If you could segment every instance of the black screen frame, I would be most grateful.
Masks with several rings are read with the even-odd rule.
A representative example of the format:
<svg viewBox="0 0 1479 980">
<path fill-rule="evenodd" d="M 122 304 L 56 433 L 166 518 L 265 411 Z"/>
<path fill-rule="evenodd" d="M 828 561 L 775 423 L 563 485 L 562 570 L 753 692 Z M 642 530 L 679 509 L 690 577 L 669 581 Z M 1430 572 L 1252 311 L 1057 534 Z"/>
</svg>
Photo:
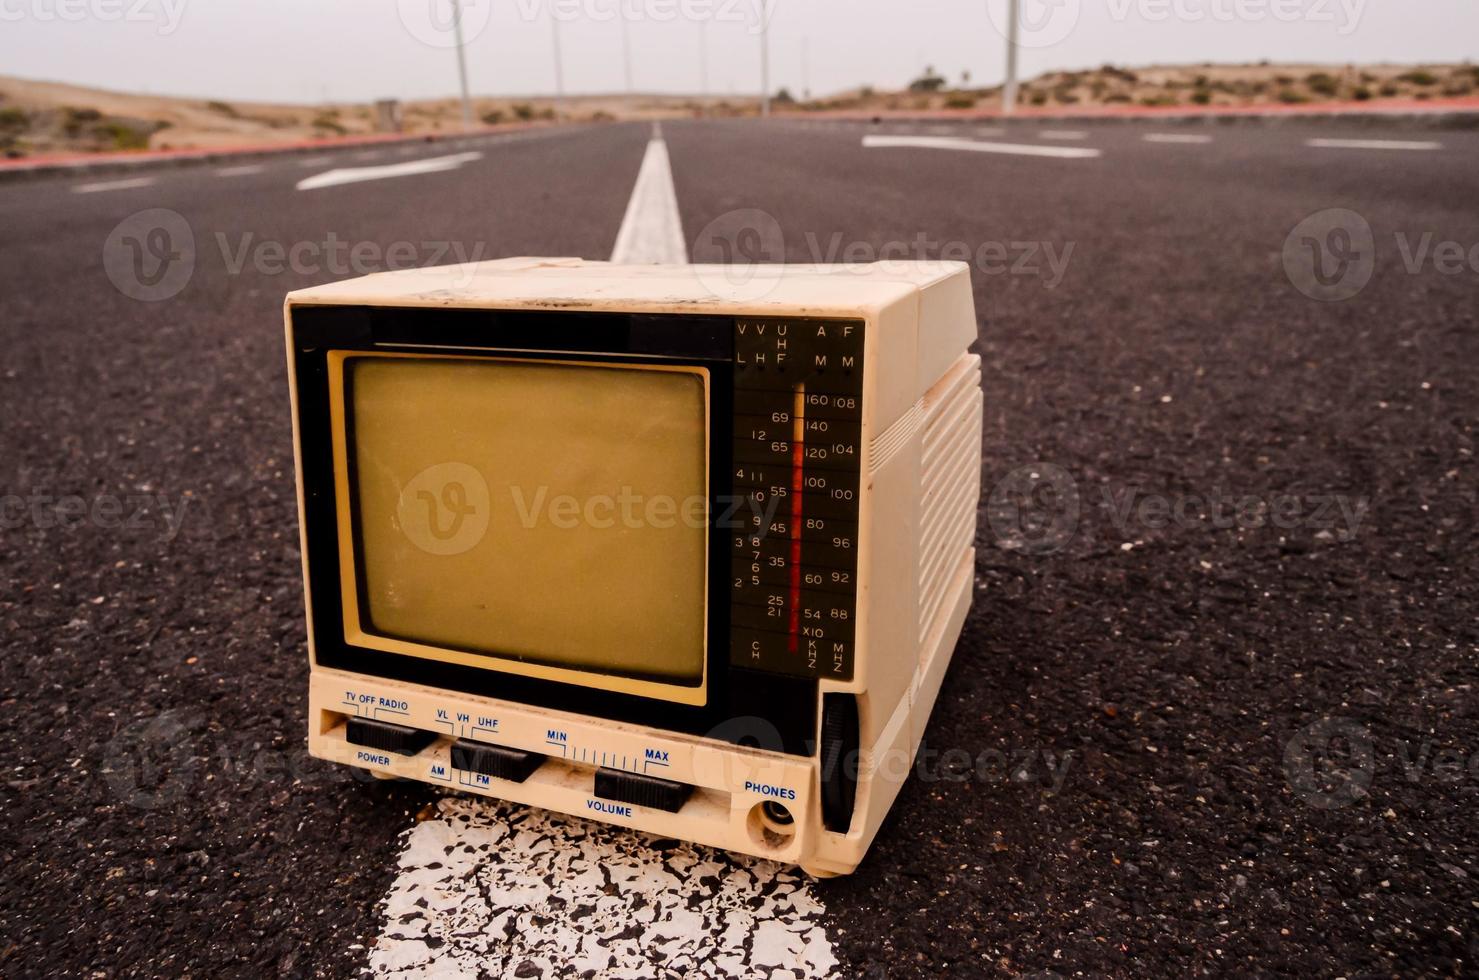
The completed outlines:
<svg viewBox="0 0 1479 980">
<path fill-rule="evenodd" d="M 815 754 L 817 680 L 756 671 L 730 665 L 728 529 L 719 525 L 734 491 L 730 484 L 734 415 L 733 317 L 583 311 L 296 305 L 289 308 L 290 349 L 296 381 L 304 523 L 315 662 L 323 667 L 619 721 L 805 756 Z M 631 365 L 643 363 L 701 367 L 709 372 L 710 521 L 705 703 L 692 705 L 514 674 L 490 667 L 465 666 L 352 645 L 345 638 L 341 592 L 338 508 L 332 447 L 328 352 L 437 353 L 469 358 L 564 360 Z"/>
</svg>

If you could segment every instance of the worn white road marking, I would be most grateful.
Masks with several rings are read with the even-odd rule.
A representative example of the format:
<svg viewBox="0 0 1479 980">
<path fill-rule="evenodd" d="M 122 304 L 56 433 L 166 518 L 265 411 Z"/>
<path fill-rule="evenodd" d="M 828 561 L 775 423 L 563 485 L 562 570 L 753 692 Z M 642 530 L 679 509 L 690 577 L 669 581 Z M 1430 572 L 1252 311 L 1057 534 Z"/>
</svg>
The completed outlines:
<svg viewBox="0 0 1479 980">
<path fill-rule="evenodd" d="M 354 159 L 361 160 L 372 160 L 381 157 L 381 151 L 377 150 L 370 150 L 356 153 Z"/>
<path fill-rule="evenodd" d="M 659 127 L 654 125 L 653 135 L 647 146 L 611 257 L 611 262 L 629 264 L 687 264 L 688 255 L 676 198 L 669 156 Z"/>
<path fill-rule="evenodd" d="M 223 168 L 216 170 L 216 176 L 223 178 L 251 175 L 260 173 L 264 171 L 265 166 L 261 164 L 250 164 Z"/>
<path fill-rule="evenodd" d="M 76 185 L 71 189 L 75 193 L 93 193 L 113 190 L 137 188 L 152 185 L 157 181 L 155 177 L 135 177 L 115 180 L 93 182 Z"/>
<path fill-rule="evenodd" d="M 1086 139 L 1088 135 L 1086 131 L 1070 130 L 1044 130 L 1039 133 L 1040 138 L 1051 140 L 1076 141 Z"/>
<path fill-rule="evenodd" d="M 980 141 L 976 141 L 960 138 L 868 135 L 863 138 L 862 146 L 872 148 L 912 147 L 979 152 L 987 153 L 1074 159 L 1096 158 L 1102 155 L 1100 150 L 1086 147 L 1067 147 Z"/>
<path fill-rule="evenodd" d="M 438 801 L 437 816 L 408 830 L 396 880 L 384 900 L 382 929 L 369 957 L 370 971 L 378 977 L 414 980 L 495 976 L 586 977 L 596 980 L 645 980 L 649 978 L 820 978 L 832 976 L 839 963 L 821 920 L 825 910 L 804 873 L 794 868 L 500 801 L 451 796 Z M 655 125 L 612 257 L 612 262 L 688 262 L 666 146 Z"/>
<path fill-rule="evenodd" d="M 1308 147 L 1323 148 L 1367 149 L 1384 150 L 1428 151 L 1442 149 L 1443 144 L 1435 141 L 1413 141 L 1366 139 L 1343 139 L 1318 138 L 1305 140 Z"/>
<path fill-rule="evenodd" d="M 1154 143 L 1179 144 L 1204 144 L 1213 142 L 1212 136 L 1203 134 L 1182 134 L 1148 133 L 1141 136 L 1144 141 Z"/>
<path fill-rule="evenodd" d="M 826 977 L 839 963 L 819 919 L 823 911 L 802 872 L 775 863 L 735 857 L 687 843 L 660 840 L 626 830 L 511 804 L 450 797 L 439 801 L 437 816 L 410 829 L 396 881 L 384 902 L 384 924 L 368 960 L 374 975 L 409 980 L 523 976 L 642 980 L 651 977 Z"/>
<path fill-rule="evenodd" d="M 475 150 L 451 155 L 377 166 L 335 169 L 300 180 L 296 186 L 298 190 L 303 191 L 359 182 L 454 170 L 469 162 L 480 159 L 483 155 Z"/>
<path fill-rule="evenodd" d="M 332 162 L 333 157 L 329 155 L 320 155 L 307 158 L 300 161 L 300 165 L 306 168 L 320 166 Z"/>
</svg>

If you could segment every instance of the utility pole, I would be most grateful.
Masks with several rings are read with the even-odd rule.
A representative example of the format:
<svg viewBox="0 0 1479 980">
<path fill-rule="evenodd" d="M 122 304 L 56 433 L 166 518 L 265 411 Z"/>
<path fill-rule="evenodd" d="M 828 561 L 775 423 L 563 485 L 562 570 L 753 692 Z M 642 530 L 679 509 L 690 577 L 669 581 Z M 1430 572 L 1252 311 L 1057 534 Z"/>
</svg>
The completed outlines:
<svg viewBox="0 0 1479 980">
<path fill-rule="evenodd" d="M 471 130 L 473 123 L 473 118 L 466 65 L 461 23 L 461 0 L 450 0 L 452 7 L 454 37 L 457 56 L 461 96 L 462 124 L 464 130 Z"/>
<path fill-rule="evenodd" d="M 803 36 L 801 40 L 801 61 L 802 83 L 802 97 L 803 101 L 810 101 L 808 46 L 808 38 Z"/>
<path fill-rule="evenodd" d="M 769 73 L 768 32 L 768 4 L 762 4 L 760 9 L 761 23 L 760 37 L 761 41 L 761 85 L 762 89 L 761 112 L 762 117 L 769 117 L 771 100 Z"/>
<path fill-rule="evenodd" d="M 623 11 L 620 16 L 622 31 L 623 55 L 625 91 L 628 96 L 634 92 L 628 19 Z"/>
<path fill-rule="evenodd" d="M 707 49 L 707 20 L 700 17 L 699 22 L 700 36 L 699 40 L 700 93 L 706 102 L 709 92 L 709 83 Z"/>
<path fill-rule="evenodd" d="M 1010 115 L 1015 111 L 1018 94 L 1018 71 L 1017 60 L 1018 54 L 1019 0 L 1006 0 L 1008 7 L 1007 74 L 1003 92 L 1002 110 L 1004 115 Z"/>
<path fill-rule="evenodd" d="M 557 107 L 563 111 L 565 94 L 564 89 L 559 22 L 552 4 L 551 11 L 552 41 Z"/>
</svg>

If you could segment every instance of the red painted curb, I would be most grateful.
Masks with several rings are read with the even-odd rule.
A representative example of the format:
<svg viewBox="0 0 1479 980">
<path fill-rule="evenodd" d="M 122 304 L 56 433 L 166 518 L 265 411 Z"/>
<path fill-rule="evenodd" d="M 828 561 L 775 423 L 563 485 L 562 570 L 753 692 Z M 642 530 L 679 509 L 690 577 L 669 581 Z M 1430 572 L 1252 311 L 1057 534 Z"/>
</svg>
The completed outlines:
<svg viewBox="0 0 1479 980">
<path fill-rule="evenodd" d="M 878 118 L 981 120 L 1022 119 L 1113 119 L 1198 118 L 1321 115 L 1437 115 L 1447 113 L 1479 113 L 1479 97 L 1458 97 L 1446 99 L 1310 103 L 1293 105 L 1185 106 L 1145 106 L 1123 105 L 1088 107 L 1074 111 L 1057 107 L 1021 107 L 1009 117 L 997 109 L 876 110 L 788 111 L 777 114 L 789 118 L 829 118 L 854 120 Z"/>
<path fill-rule="evenodd" d="M 450 132 L 410 134 L 372 134 L 299 141 L 147 151 L 58 154 L 0 161 L 0 174 L 33 171 L 100 168 L 112 165 L 129 166 L 267 155 L 301 153 L 373 145 L 427 143 L 555 126 L 562 124 L 542 122 L 504 124 Z"/>
</svg>

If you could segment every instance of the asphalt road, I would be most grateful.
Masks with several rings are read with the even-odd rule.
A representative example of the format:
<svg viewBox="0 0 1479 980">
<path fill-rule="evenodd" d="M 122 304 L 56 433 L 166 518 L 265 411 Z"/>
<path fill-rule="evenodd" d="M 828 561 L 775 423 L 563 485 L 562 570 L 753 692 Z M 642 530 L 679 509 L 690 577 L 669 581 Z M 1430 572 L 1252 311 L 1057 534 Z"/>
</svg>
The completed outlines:
<svg viewBox="0 0 1479 980">
<path fill-rule="evenodd" d="M 1294 973 L 1318 976 L 1472 975 L 1479 967 L 1479 738 L 1475 419 L 1479 403 L 1479 134 L 1302 127 L 972 127 L 684 121 L 664 127 L 692 260 L 958 258 L 972 262 L 986 379 L 985 469 L 977 597 L 916 770 L 859 873 L 812 887 L 844 975 Z M 367 783 L 303 757 L 306 667 L 280 307 L 287 290 L 390 266 L 520 254 L 609 256 L 649 136 L 646 126 L 613 125 L 422 149 L 420 156 L 479 153 L 443 171 L 299 192 L 296 182 L 323 170 L 416 160 L 418 150 L 267 160 L 248 173 L 215 166 L 151 171 L 132 186 L 74 176 L 0 185 L 0 404 L 1 744 L 0 975 L 350 975 L 368 964 L 404 833 L 438 796 L 426 785 Z M 118 235 L 153 251 L 154 207 L 179 213 L 194 241 L 174 279 L 130 273 Z M 1100 150 L 1078 159 L 862 144 L 869 132 Z M 1308 139 L 1435 140 L 1429 150 L 1308 146 Z M 1146 140 L 1160 134 L 1212 136 L 1197 143 Z"/>
</svg>

